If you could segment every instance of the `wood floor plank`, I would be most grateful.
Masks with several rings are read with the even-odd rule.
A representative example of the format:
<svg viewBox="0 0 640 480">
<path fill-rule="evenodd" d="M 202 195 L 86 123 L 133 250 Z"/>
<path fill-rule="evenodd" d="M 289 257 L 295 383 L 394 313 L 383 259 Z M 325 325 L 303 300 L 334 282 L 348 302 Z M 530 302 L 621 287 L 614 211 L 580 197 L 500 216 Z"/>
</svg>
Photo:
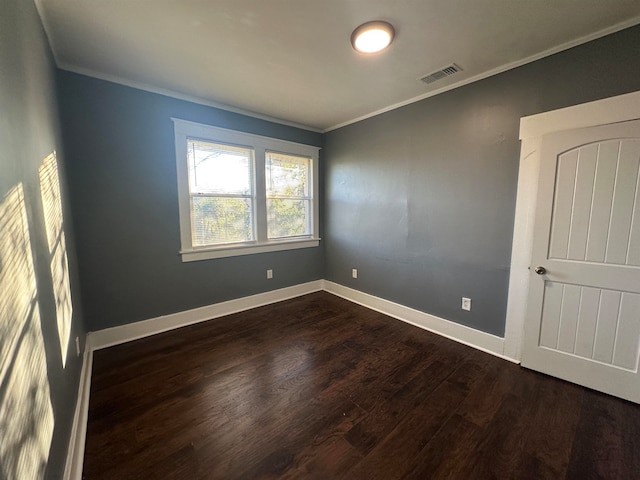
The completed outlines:
<svg viewBox="0 0 640 480">
<path fill-rule="evenodd" d="M 458 410 L 458 413 L 470 421 L 481 427 L 485 427 L 493 418 L 507 395 L 511 393 L 514 386 L 514 376 L 520 368 L 515 365 L 505 365 L 494 362 L 493 361 L 481 379 L 475 386 L 473 390 Z"/>
<path fill-rule="evenodd" d="M 274 480 L 276 478 L 286 480 L 303 479 L 322 480 L 339 478 L 355 464 L 359 464 L 363 456 L 341 436 L 331 436 L 319 443 L 314 442 L 300 451 L 296 464 L 280 476 L 273 476 Z"/>
<path fill-rule="evenodd" d="M 598 392 L 585 392 L 584 404 L 577 429 L 576 436 L 581 441 L 576 441 L 568 470 L 568 477 L 573 478 L 592 479 L 613 478 L 617 479 L 640 478 L 640 427 L 636 421 L 638 406 L 625 402 L 612 402 L 612 398 Z"/>
<path fill-rule="evenodd" d="M 272 436 L 269 442 L 273 445 L 277 445 L 277 449 L 266 457 L 255 463 L 249 462 L 246 455 L 237 469 L 224 468 L 225 477 L 230 474 L 239 478 L 259 478 L 279 477 L 290 471 L 295 471 L 310 455 L 314 457 L 316 453 L 322 453 L 324 449 L 316 449 L 316 445 L 332 446 L 331 439 L 339 438 L 363 417 L 364 411 L 348 400 L 340 403 L 334 402 L 328 405 L 313 405 L 315 413 L 310 414 L 301 422 L 286 420 L 287 429 L 280 428 L 272 432 Z M 347 444 L 341 443 L 342 453 L 349 457 L 354 456 L 359 457 L 358 453 Z M 331 459 L 331 469 L 341 469 L 339 464 L 343 462 L 338 459 Z"/>
<path fill-rule="evenodd" d="M 640 406 L 542 375 L 372 311 L 322 291 L 95 352 L 83 475 L 87 479 L 313 479 L 355 479 L 496 478 L 541 479 L 640 478 Z"/>
<path fill-rule="evenodd" d="M 473 471 L 468 469 L 470 455 L 481 441 L 483 433 L 481 428 L 459 415 L 455 414 L 443 422 L 441 427 L 425 447 L 418 453 L 413 461 L 409 464 L 411 468 L 402 478 L 408 480 L 416 480 L 442 478 L 492 478 L 482 476 Z"/>
<path fill-rule="evenodd" d="M 346 434 L 346 439 L 365 456 L 391 432 L 402 419 L 419 403 L 425 401 L 429 394 L 438 387 L 451 372 L 450 368 L 442 360 L 437 360 L 432 363 L 419 375 L 413 379 L 403 388 L 388 399 L 382 399 L 370 410 L 370 414 Z"/>
<path fill-rule="evenodd" d="M 538 478 L 561 478 L 565 477 L 580 415 L 582 404 L 583 389 L 575 385 L 571 385 L 559 380 L 544 378 L 545 382 L 540 382 L 541 395 L 539 397 L 537 410 L 533 417 L 529 429 L 527 442 L 523 448 L 524 454 L 518 471 L 519 476 L 523 476 L 532 469 L 531 459 L 536 459 L 533 465 L 541 469 Z"/>
<path fill-rule="evenodd" d="M 455 407 L 465 398 L 473 384 L 480 378 L 479 373 L 483 368 L 487 359 L 482 359 L 478 364 L 476 360 L 462 362 L 450 376 L 443 382 L 422 402 L 410 411 L 384 439 L 367 455 L 365 459 L 348 472 L 344 478 L 355 479 L 382 479 L 389 480 L 405 478 L 411 466 L 422 450 L 432 439 L 455 412 Z"/>
<path fill-rule="evenodd" d="M 534 399 L 524 404 L 521 399 L 513 395 L 506 395 L 493 418 L 484 428 L 482 441 L 468 449 L 468 455 L 463 465 L 458 465 L 458 475 L 466 475 L 471 478 L 516 478 L 514 474 L 520 462 L 520 455 L 529 433 L 528 429 L 532 415 L 535 410 Z"/>
</svg>

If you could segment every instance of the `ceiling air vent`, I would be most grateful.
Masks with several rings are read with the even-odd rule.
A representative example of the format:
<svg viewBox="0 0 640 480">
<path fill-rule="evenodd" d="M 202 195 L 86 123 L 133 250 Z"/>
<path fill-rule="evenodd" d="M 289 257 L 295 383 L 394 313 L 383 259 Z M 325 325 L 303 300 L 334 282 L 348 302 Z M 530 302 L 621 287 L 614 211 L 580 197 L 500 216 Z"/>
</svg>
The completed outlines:
<svg viewBox="0 0 640 480">
<path fill-rule="evenodd" d="M 453 63 L 443 68 L 433 72 L 419 79 L 426 84 L 430 84 L 448 76 L 452 75 L 463 70 L 457 65 Z"/>
</svg>

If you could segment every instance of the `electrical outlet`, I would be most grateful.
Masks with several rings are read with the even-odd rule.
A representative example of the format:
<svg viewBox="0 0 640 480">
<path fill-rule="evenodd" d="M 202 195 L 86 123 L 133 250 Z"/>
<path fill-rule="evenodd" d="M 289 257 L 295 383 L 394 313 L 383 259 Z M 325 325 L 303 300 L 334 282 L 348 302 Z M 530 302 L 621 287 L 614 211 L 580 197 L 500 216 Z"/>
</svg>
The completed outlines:
<svg viewBox="0 0 640 480">
<path fill-rule="evenodd" d="M 471 311 L 471 300 L 470 298 L 462 297 L 462 304 L 461 308 L 464 310 L 469 311 Z"/>
<path fill-rule="evenodd" d="M 272 269 L 268 269 L 267 272 L 267 279 L 272 279 L 273 277 L 273 271 Z"/>
<path fill-rule="evenodd" d="M 77 335 L 75 338 L 76 352 L 78 358 L 80 355 L 80 343 L 79 338 Z"/>
<path fill-rule="evenodd" d="M 358 277 L 358 273 L 357 269 L 353 268 L 352 271 L 352 278 L 357 279 Z"/>
</svg>

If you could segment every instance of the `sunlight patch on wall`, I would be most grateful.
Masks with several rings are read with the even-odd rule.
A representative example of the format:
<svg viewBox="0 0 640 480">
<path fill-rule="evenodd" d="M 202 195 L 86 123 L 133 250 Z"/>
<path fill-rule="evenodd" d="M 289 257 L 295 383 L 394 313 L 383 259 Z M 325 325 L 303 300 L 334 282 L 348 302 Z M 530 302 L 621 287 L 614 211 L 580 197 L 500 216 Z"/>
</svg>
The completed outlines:
<svg viewBox="0 0 640 480">
<path fill-rule="evenodd" d="M 47 375 L 47 368 L 37 300 L 37 290 L 33 260 L 31 252 L 29 231 L 22 185 L 18 185 L 9 191 L 0 205 L 0 293 L 0 478 L 14 479 L 43 478 L 46 466 L 53 433 L 54 420 Z"/>
<path fill-rule="evenodd" d="M 50 265 L 56 308 L 57 323 L 63 368 L 66 363 L 72 317 L 72 305 L 66 244 L 63 226 L 63 218 L 58 169 L 55 150 L 43 162 L 39 170 L 41 192 L 50 259 Z"/>
</svg>

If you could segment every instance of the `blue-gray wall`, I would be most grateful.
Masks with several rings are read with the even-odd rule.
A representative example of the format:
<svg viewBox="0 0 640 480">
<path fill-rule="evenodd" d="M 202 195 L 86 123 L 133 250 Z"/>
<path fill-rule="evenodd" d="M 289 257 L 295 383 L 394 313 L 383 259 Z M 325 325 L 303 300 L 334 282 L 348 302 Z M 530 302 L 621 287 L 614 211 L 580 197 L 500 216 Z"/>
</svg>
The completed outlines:
<svg viewBox="0 0 640 480">
<path fill-rule="evenodd" d="M 65 241 L 69 265 L 73 313 L 68 353 L 64 367 L 57 324 L 56 302 L 51 268 L 52 262 L 47 241 L 39 176 L 39 169 L 45 158 L 56 151 L 58 170 L 64 169 L 64 152 L 60 140 L 55 85 L 55 70 L 48 44 L 33 1 L 21 0 L 0 0 L 0 242 L 4 247 L 0 249 L 0 391 L 0 478 L 14 479 L 23 478 L 17 465 L 20 459 L 41 475 L 54 479 L 62 478 L 77 395 L 81 364 L 76 356 L 75 339 L 77 335 L 84 344 L 84 336 L 73 233 L 68 223 L 70 215 L 64 175 L 60 173 L 62 194 Z M 34 452 L 38 436 L 46 449 L 48 445 L 46 421 L 53 419 L 53 428 L 50 451 Z M 10 226 L 26 216 L 27 222 L 23 235 L 9 235 Z M 18 241 L 18 248 L 7 247 L 8 237 Z M 24 195 L 23 201 L 16 200 L 21 189 Z M 30 309 L 20 308 L 27 302 Z"/>
<path fill-rule="evenodd" d="M 172 117 L 321 147 L 322 134 L 278 124 L 66 72 L 60 71 L 58 77 L 71 198 L 77 238 L 85 313 L 89 330 L 94 331 L 323 278 L 323 247 L 184 263 L 178 254 L 180 247 L 175 150 Z M 274 278 L 267 281 L 265 271 L 273 268 Z"/>
<path fill-rule="evenodd" d="M 395 302 L 500 336 L 504 334 L 507 294 L 519 158 L 519 117 L 630 92 L 640 89 L 640 27 L 634 27 L 481 81 L 330 132 L 325 137 L 325 161 L 324 230 L 327 279 Z M 460 309 L 462 296 L 472 298 L 472 312 L 465 312 Z M 358 268 L 359 279 L 351 279 L 351 268 Z"/>
<path fill-rule="evenodd" d="M 22 187 L 29 235 L 28 252 L 33 259 L 36 288 L 34 304 L 39 314 L 16 317 L 9 297 L 0 292 L 0 336 L 15 330 L 15 323 L 38 319 L 39 336 L 22 335 L 15 348 L 2 336 L 1 362 L 9 366 L 0 379 L 0 410 L 5 412 L 20 349 L 28 338 L 41 338 L 41 344 L 29 346 L 43 350 L 46 379 L 54 425 L 50 452 L 42 457 L 41 469 L 49 479 L 62 477 L 81 368 L 72 341 L 78 335 L 84 344 L 83 316 L 90 331 L 324 278 L 498 335 L 503 335 L 519 151 L 518 127 L 519 117 L 640 89 L 640 26 L 627 30 L 485 80 L 322 135 L 69 73 L 58 71 L 57 82 L 49 47 L 32 1 L 0 0 L 0 207 L 5 207 L 9 193 Z M 172 117 L 314 145 L 326 144 L 321 165 L 324 196 L 321 229 L 323 247 L 182 264 L 179 255 L 179 234 Z M 64 224 L 73 306 L 70 353 L 63 365 L 56 319 L 56 308 L 38 170 L 45 158 L 55 150 L 61 173 Z M 9 437 L 2 429 L 0 476 L 12 477 L 8 467 L 37 428 L 38 416 L 32 415 L 20 438 Z M 461 296 L 473 298 L 473 312 L 460 311 Z M 266 281 L 265 269 L 272 268 L 276 278 Z M 351 268 L 359 268 L 359 279 L 351 279 Z M 0 268 L 7 268 L 8 259 L 0 258 Z"/>
<path fill-rule="evenodd" d="M 503 336 L 519 152 L 518 129 L 519 117 L 640 89 L 637 55 L 640 27 L 635 27 L 476 83 L 322 135 L 126 87 L 67 72 L 58 73 L 70 189 L 78 245 L 85 312 L 89 331 L 128 323 L 321 278 L 327 279 L 494 334 Z M 178 257 L 179 235 L 172 117 L 315 145 L 326 145 L 321 154 L 321 182 L 324 194 L 321 225 L 323 241 L 320 248 L 184 263 Z M 459 309 L 462 295 L 473 299 L 472 312 Z M 275 280 L 266 281 L 265 269 L 274 268 Z M 351 268 L 359 268 L 359 279 L 351 279 Z"/>
</svg>

